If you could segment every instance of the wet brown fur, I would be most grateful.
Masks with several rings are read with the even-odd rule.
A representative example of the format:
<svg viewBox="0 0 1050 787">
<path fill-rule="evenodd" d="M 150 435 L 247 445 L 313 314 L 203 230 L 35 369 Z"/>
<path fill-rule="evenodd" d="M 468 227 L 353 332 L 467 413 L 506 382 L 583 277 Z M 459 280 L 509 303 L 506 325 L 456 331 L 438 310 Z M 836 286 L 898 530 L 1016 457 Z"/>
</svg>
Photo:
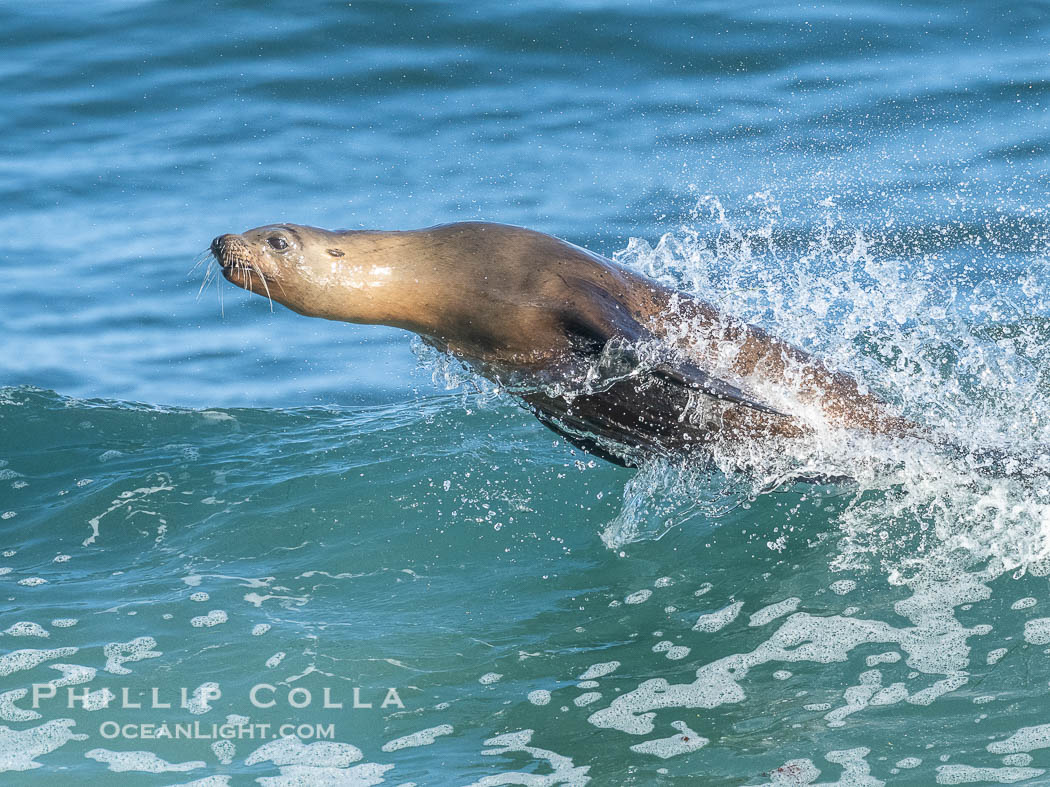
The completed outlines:
<svg viewBox="0 0 1050 787">
<path fill-rule="evenodd" d="M 265 285 L 273 299 L 302 314 L 352 322 L 385 324 L 409 330 L 503 384 L 524 373 L 557 382 L 595 361 L 610 340 L 665 340 L 676 322 L 687 321 L 698 337 L 674 341 L 675 350 L 699 376 L 714 363 L 717 346 L 738 347 L 725 372 L 740 381 L 756 380 L 794 390 L 799 403 L 819 406 L 829 425 L 882 433 L 914 432 L 911 424 L 893 416 L 877 398 L 861 392 L 856 381 L 763 331 L 720 315 L 712 306 L 552 236 L 513 226 L 476 222 L 464 222 L 405 232 L 331 231 L 294 225 L 275 225 L 217 238 L 211 247 L 229 281 L 259 293 Z M 603 444 L 602 439 L 649 454 L 681 451 L 721 433 L 742 439 L 798 436 L 808 430 L 798 419 L 733 400 L 715 402 L 700 420 L 683 417 L 700 390 L 672 366 L 666 373 L 654 369 L 569 400 L 537 390 L 522 397 L 543 422 L 590 452 L 624 463 L 623 455 Z M 281 236 L 290 246 L 281 252 L 270 247 L 268 239 Z"/>
</svg>

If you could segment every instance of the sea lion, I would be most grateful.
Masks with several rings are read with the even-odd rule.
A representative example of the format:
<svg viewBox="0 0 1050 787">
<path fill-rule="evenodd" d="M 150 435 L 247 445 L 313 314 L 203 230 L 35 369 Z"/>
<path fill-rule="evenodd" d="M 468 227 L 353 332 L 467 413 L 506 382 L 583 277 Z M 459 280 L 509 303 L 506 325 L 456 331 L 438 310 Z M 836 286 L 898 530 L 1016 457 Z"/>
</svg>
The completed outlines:
<svg viewBox="0 0 1050 787">
<path fill-rule="evenodd" d="M 215 238 L 210 248 L 226 279 L 305 315 L 357 323 L 380 324 L 409 330 L 516 394 L 539 420 L 582 450 L 629 467 L 654 456 L 678 455 L 716 439 L 788 439 L 825 428 L 853 428 L 876 434 L 913 434 L 917 429 L 847 375 L 827 368 L 823 362 L 753 326 L 726 317 L 709 304 L 661 284 L 583 248 L 537 231 L 495 223 L 463 222 L 410 231 L 334 231 L 290 224 L 270 225 Z"/>
</svg>

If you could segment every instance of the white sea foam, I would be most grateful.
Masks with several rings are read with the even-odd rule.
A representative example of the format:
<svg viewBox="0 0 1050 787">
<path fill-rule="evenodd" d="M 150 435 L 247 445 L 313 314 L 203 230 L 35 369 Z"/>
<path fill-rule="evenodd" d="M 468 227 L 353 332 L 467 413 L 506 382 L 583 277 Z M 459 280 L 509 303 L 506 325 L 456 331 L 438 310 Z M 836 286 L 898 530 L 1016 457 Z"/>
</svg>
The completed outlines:
<svg viewBox="0 0 1050 787">
<path fill-rule="evenodd" d="M 538 689 L 530 692 L 527 696 L 530 703 L 537 706 L 548 705 L 551 699 L 551 694 L 549 690 Z"/>
<path fill-rule="evenodd" d="M 1024 640 L 1032 644 L 1043 645 L 1050 643 L 1050 618 L 1037 618 L 1025 622 L 1024 627 Z"/>
<path fill-rule="evenodd" d="M 1025 753 L 1044 748 L 1050 748 L 1050 724 L 1045 724 L 1020 728 L 1006 739 L 988 744 L 986 748 L 990 752 L 996 754 L 1013 754 L 1021 752 Z"/>
<path fill-rule="evenodd" d="M 749 626 L 753 627 L 765 625 L 770 622 L 778 618 L 795 611 L 801 602 L 801 599 L 793 597 L 764 607 L 750 616 Z"/>
<path fill-rule="evenodd" d="M 344 768 L 364 758 L 361 750 L 350 744 L 338 742 L 318 742 L 306 744 L 294 737 L 283 737 L 267 742 L 256 749 L 245 759 L 245 764 L 250 766 L 267 761 L 279 766 L 290 765 L 300 765 L 330 768 Z"/>
<path fill-rule="evenodd" d="M 206 767 L 206 763 L 202 761 L 190 761 L 179 763 L 169 763 L 150 751 L 114 751 L 103 748 L 96 748 L 88 751 L 84 756 L 106 764 L 109 770 L 115 772 L 142 772 L 151 773 L 184 772 Z"/>
<path fill-rule="evenodd" d="M 74 647 L 63 647 L 49 650 L 23 649 L 10 652 L 0 657 L 0 676 L 6 676 L 18 671 L 30 669 L 46 661 L 71 656 L 77 653 L 78 649 Z"/>
<path fill-rule="evenodd" d="M 710 633 L 716 632 L 723 628 L 730 623 L 736 618 L 743 606 L 743 602 L 735 602 L 720 610 L 702 615 L 699 617 L 693 627 L 693 631 L 702 631 Z"/>
<path fill-rule="evenodd" d="M 1004 784 L 1008 784 L 1037 778 L 1046 772 L 1042 769 L 1004 766 L 1000 768 L 984 767 L 974 767 L 962 764 L 939 765 L 936 770 L 936 783 L 943 785 L 950 785 L 994 782 Z"/>
<path fill-rule="evenodd" d="M 640 753 L 653 755 L 665 759 L 698 750 L 707 744 L 709 740 L 698 735 L 683 722 L 675 721 L 670 724 L 679 732 L 671 737 L 654 739 L 630 746 L 631 750 Z"/>
<path fill-rule="evenodd" d="M 501 774 L 495 777 L 486 777 L 472 784 L 467 787 L 489 787 L 493 785 L 508 784 L 524 785 L 526 787 L 553 787 L 553 785 L 566 785 L 566 787 L 582 787 L 590 781 L 589 766 L 575 766 L 570 757 L 558 754 L 552 751 L 530 745 L 533 730 L 521 730 L 516 732 L 503 734 L 486 740 L 485 745 L 493 748 L 483 750 L 482 754 L 488 756 L 496 756 L 520 752 L 542 762 L 551 771 L 544 775 L 516 771 Z"/>
<path fill-rule="evenodd" d="M 291 787 L 295 785 L 329 784 L 362 787 L 379 784 L 384 781 L 383 774 L 395 766 L 387 764 L 363 763 L 356 765 L 363 757 L 361 750 L 348 743 L 324 741 L 306 744 L 294 737 L 284 737 L 265 743 L 252 752 L 245 760 L 245 765 L 251 766 L 269 761 L 279 768 L 280 776 L 260 777 L 257 781 L 267 787 Z"/>
<path fill-rule="evenodd" d="M 131 670 L 122 665 L 146 659 L 161 657 L 162 653 L 154 650 L 157 643 L 153 637 L 143 636 L 124 643 L 118 642 L 110 643 L 104 646 L 104 653 L 107 659 L 104 669 L 112 674 L 123 675 L 130 674 Z"/>
<path fill-rule="evenodd" d="M 228 622 L 228 616 L 226 612 L 222 610 L 212 610 L 205 615 L 193 617 L 190 622 L 192 627 L 203 628 L 213 627 Z"/>
<path fill-rule="evenodd" d="M 603 677 L 615 671 L 621 665 L 619 661 L 611 661 L 591 665 L 584 673 L 578 676 L 578 680 L 591 680 Z"/>
<path fill-rule="evenodd" d="M 453 734 L 453 725 L 443 724 L 392 740 L 386 743 L 381 747 L 382 751 L 388 753 L 402 749 L 429 745 L 433 744 L 438 737 Z"/>
<path fill-rule="evenodd" d="M 639 604 L 648 600 L 652 594 L 652 590 L 648 589 L 641 589 L 627 596 L 624 600 L 624 604 Z"/>
<path fill-rule="evenodd" d="M 653 646 L 652 651 L 657 653 L 661 652 L 665 653 L 667 659 L 672 660 L 680 660 L 688 656 L 691 650 L 689 647 L 685 646 L 676 645 L 670 641 L 664 640 Z"/>
<path fill-rule="evenodd" d="M 42 763 L 36 761 L 37 758 L 56 750 L 70 741 L 82 741 L 88 739 L 88 735 L 72 732 L 75 722 L 69 719 L 55 719 L 35 727 L 17 731 L 6 727 L 0 727 L 0 772 L 23 771 L 41 767 Z"/>
<path fill-rule="evenodd" d="M 872 776 L 866 758 L 870 753 L 869 748 L 859 747 L 854 749 L 831 751 L 824 755 L 826 760 L 841 767 L 841 777 L 836 782 L 823 782 L 821 787 L 881 787 L 886 783 Z M 816 781 L 821 772 L 809 758 L 799 758 L 788 762 L 769 773 L 770 781 L 762 784 L 772 787 L 794 787 L 798 785 L 808 785 Z"/>
<path fill-rule="evenodd" d="M 11 636 L 17 636 L 21 637 L 28 636 L 47 638 L 51 634 L 40 625 L 36 623 L 27 621 L 20 621 L 13 624 L 4 630 L 4 634 Z"/>
<path fill-rule="evenodd" d="M 32 721 L 41 718 L 41 714 L 36 711 L 19 708 L 15 703 L 28 694 L 28 689 L 21 688 L 0 693 L 0 719 L 12 722 L 19 722 Z"/>
<path fill-rule="evenodd" d="M 950 613 L 955 606 L 987 598 L 990 592 L 979 575 L 955 572 L 944 566 L 908 580 L 913 595 L 896 603 L 897 613 L 913 621 L 912 628 L 897 628 L 882 621 L 839 616 L 814 616 L 800 612 L 793 613 L 754 651 L 727 656 L 700 667 L 693 683 L 673 684 L 662 678 L 646 680 L 633 690 L 616 697 L 609 706 L 592 714 L 588 720 L 597 727 L 616 729 L 633 734 L 650 734 L 654 726 L 654 711 L 665 708 L 712 708 L 745 700 L 744 682 L 752 668 L 762 664 L 810 662 L 822 663 L 846 661 L 852 649 L 867 643 L 894 643 L 907 653 L 909 666 L 921 673 L 943 676 L 922 688 L 906 689 L 900 682 L 885 686 L 878 669 L 862 673 L 857 686 L 845 692 L 845 704 L 827 715 L 828 724 L 840 725 L 846 717 L 873 704 L 885 705 L 900 702 L 924 706 L 965 684 L 969 653 L 967 638 L 987 634 L 987 626 L 963 627 Z"/>
</svg>

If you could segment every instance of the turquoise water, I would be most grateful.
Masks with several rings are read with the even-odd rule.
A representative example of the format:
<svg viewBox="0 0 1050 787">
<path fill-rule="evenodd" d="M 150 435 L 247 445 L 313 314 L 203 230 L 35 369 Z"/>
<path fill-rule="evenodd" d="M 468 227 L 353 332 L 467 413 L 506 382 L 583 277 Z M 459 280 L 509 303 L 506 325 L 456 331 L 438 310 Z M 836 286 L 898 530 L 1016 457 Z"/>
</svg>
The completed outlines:
<svg viewBox="0 0 1050 787">
<path fill-rule="evenodd" d="M 827 358 L 960 445 L 1031 453 L 1050 443 L 1050 322 L 1047 11 L 1041 4 L 482 3 L 168 3 L 114 2 L 10 4 L 0 10 L 1 192 L 0 387 L 0 766 L 3 784 L 706 785 L 1049 783 L 1050 498 L 1044 478 L 1009 478 L 931 449 L 825 434 L 802 460 L 855 477 L 839 486 L 781 484 L 784 457 L 749 456 L 753 477 L 656 464 L 631 472 L 573 452 L 503 394 L 394 330 L 308 320 L 223 283 L 202 286 L 207 266 L 191 269 L 214 235 L 281 220 L 334 228 L 409 228 L 462 219 L 502 220 L 552 233 L 694 292 Z"/>
</svg>

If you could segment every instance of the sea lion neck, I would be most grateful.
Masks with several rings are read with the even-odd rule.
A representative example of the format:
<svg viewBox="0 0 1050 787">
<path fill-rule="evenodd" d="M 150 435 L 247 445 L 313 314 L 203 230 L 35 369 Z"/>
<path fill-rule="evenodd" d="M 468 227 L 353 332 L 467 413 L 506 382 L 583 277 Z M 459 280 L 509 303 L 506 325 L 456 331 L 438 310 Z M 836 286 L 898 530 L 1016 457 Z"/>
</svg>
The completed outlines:
<svg viewBox="0 0 1050 787">
<path fill-rule="evenodd" d="M 324 301 L 328 295 L 335 296 L 328 305 L 329 318 L 358 323 L 378 324 L 401 328 L 425 335 L 440 334 L 445 305 L 455 288 L 447 275 L 452 260 L 448 259 L 448 249 L 427 230 L 392 231 L 349 230 L 329 233 L 331 244 L 322 253 L 332 258 L 330 265 L 334 274 L 331 290 L 317 294 Z"/>
</svg>

